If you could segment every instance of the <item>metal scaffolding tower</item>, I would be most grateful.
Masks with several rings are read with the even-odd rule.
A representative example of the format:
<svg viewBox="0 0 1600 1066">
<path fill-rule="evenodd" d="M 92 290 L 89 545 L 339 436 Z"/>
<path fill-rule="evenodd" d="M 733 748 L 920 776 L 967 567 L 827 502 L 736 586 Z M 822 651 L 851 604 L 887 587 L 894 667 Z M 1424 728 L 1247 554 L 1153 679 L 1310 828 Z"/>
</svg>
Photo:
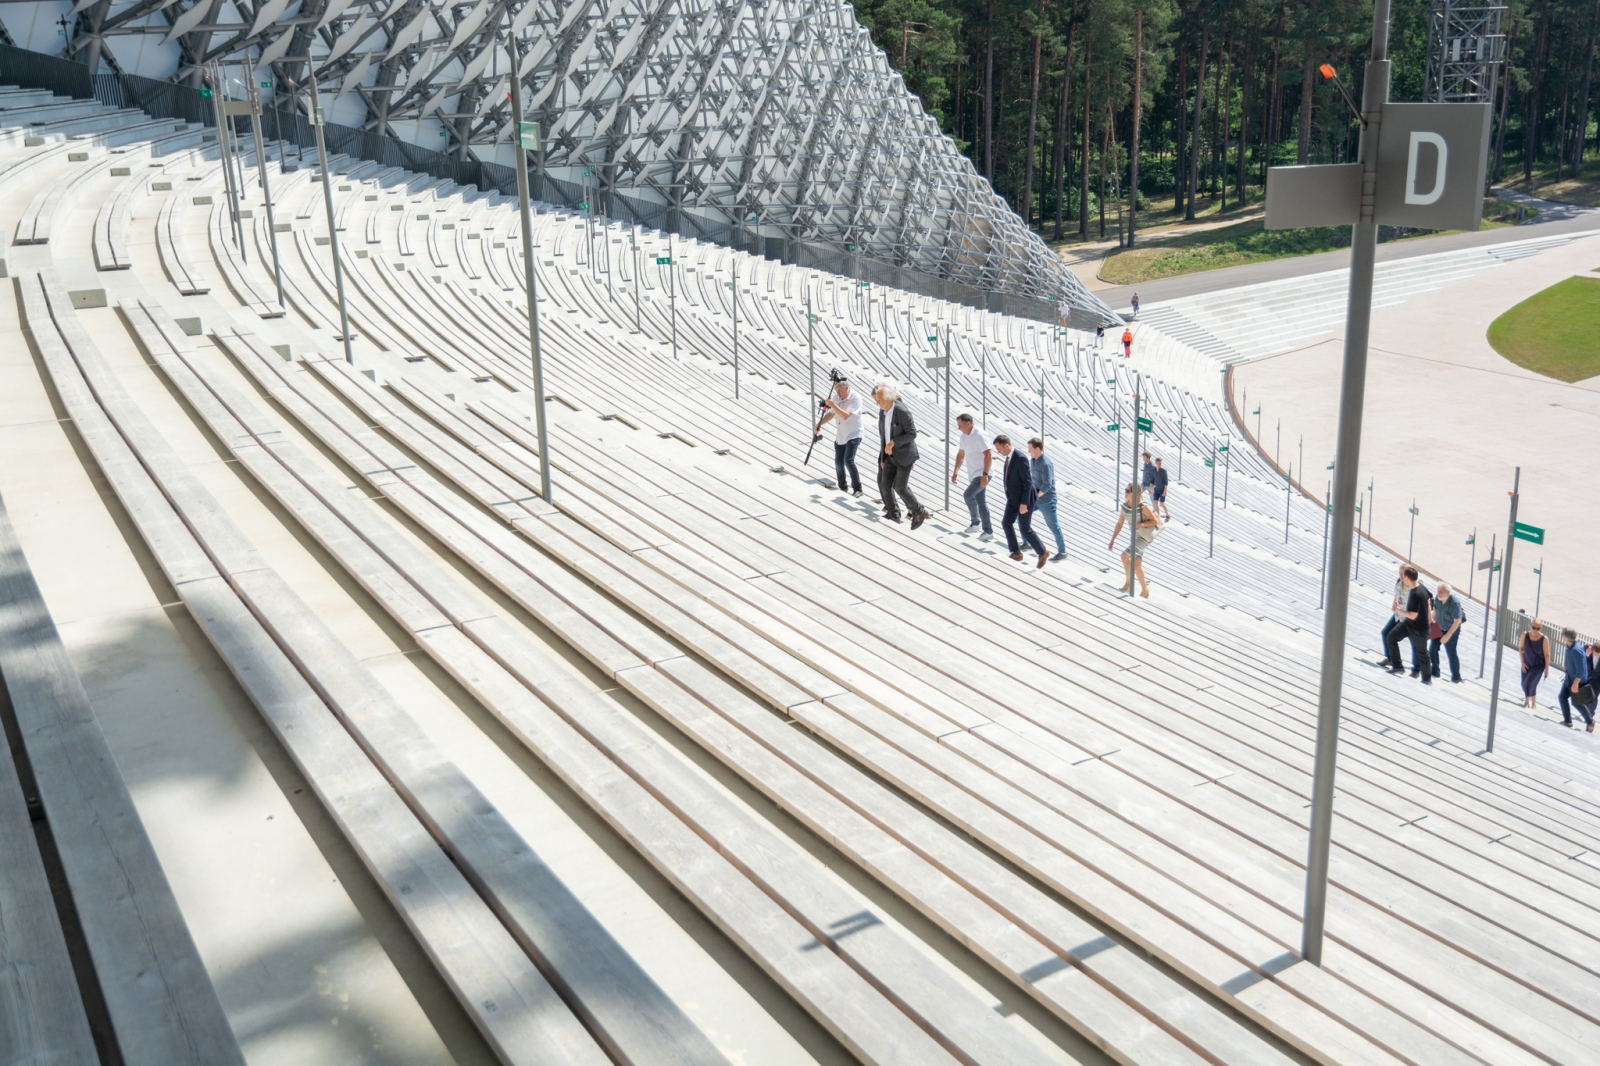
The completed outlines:
<svg viewBox="0 0 1600 1066">
<path fill-rule="evenodd" d="M 1433 102 L 1494 102 L 1506 46 L 1502 23 L 1506 6 L 1502 4 L 1465 3 L 1454 0 L 1433 0 L 1430 17 L 1426 99 Z"/>
</svg>

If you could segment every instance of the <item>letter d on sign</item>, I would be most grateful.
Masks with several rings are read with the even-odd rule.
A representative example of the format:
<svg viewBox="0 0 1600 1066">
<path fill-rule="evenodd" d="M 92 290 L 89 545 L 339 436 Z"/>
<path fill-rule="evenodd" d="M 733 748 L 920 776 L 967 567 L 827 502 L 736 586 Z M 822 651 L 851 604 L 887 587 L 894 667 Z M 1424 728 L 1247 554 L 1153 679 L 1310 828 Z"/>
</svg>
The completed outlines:
<svg viewBox="0 0 1600 1066">
<path fill-rule="evenodd" d="M 1405 192 L 1405 204 L 1410 205 L 1429 205 L 1438 201 L 1444 192 L 1448 159 L 1448 148 L 1445 140 L 1439 133 L 1422 131 L 1410 131 Z M 1425 143 L 1433 145 L 1438 153 L 1433 188 L 1426 194 L 1418 192 L 1416 186 L 1420 145 Z"/>
</svg>

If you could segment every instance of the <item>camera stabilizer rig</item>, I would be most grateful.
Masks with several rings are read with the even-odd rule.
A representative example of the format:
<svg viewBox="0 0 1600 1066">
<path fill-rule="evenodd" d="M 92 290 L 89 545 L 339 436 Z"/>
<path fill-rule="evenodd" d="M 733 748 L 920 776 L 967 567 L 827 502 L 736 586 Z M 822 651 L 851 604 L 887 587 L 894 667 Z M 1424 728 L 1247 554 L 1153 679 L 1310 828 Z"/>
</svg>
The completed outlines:
<svg viewBox="0 0 1600 1066">
<path fill-rule="evenodd" d="M 813 429 L 812 439 L 803 465 L 808 465 L 814 447 L 822 438 L 821 432 L 822 420 L 828 414 L 828 398 L 839 384 L 848 381 L 847 377 L 836 368 L 831 368 L 829 372 L 830 386 L 828 394 L 819 401 L 818 419 Z"/>
</svg>

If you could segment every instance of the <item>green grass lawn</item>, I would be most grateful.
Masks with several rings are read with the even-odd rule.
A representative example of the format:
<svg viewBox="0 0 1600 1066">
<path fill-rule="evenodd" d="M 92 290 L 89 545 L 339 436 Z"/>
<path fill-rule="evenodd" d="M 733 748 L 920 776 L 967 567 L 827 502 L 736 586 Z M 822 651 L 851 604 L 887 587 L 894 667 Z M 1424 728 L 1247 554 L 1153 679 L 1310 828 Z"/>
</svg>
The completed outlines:
<svg viewBox="0 0 1600 1066">
<path fill-rule="evenodd" d="M 1600 375 L 1600 280 L 1574 276 L 1544 290 L 1511 308 L 1490 325 L 1487 335 L 1492 346 L 1507 359 L 1534 372 L 1571 383 Z"/>
<path fill-rule="evenodd" d="M 1234 225 L 1138 245 L 1131 249 L 1114 252 L 1106 258 L 1098 275 L 1104 280 L 1117 284 L 1133 284 L 1156 279 L 1279 258 L 1317 253 L 1348 245 L 1349 227 L 1329 227 L 1295 230 L 1265 231 L 1259 218 Z"/>
<path fill-rule="evenodd" d="M 1112 252 L 1103 262 L 1098 277 L 1114 284 L 1136 284 L 1156 279 L 1288 257 L 1314 254 L 1349 246 L 1350 227 L 1332 227 L 1271 231 L 1264 230 L 1260 217 L 1233 225 L 1177 236 L 1152 236 L 1136 248 Z M 1495 228 L 1524 221 L 1535 213 L 1491 199 L 1485 202 L 1483 228 Z M 1397 239 L 1434 235 L 1433 231 L 1419 231 Z M 1385 226 L 1379 240 L 1396 239 Z"/>
</svg>

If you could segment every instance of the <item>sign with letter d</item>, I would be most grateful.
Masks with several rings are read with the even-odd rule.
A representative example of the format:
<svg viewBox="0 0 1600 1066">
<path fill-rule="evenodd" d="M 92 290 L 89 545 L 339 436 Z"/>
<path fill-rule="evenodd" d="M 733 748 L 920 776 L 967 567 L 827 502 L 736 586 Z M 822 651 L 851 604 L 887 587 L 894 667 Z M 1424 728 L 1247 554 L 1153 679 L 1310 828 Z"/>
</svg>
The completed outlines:
<svg viewBox="0 0 1600 1066">
<path fill-rule="evenodd" d="M 1378 153 L 1377 218 L 1381 224 L 1419 228 L 1476 230 L 1479 224 L 1485 185 L 1491 109 L 1489 103 L 1388 103 L 1384 106 Z"/>
</svg>

